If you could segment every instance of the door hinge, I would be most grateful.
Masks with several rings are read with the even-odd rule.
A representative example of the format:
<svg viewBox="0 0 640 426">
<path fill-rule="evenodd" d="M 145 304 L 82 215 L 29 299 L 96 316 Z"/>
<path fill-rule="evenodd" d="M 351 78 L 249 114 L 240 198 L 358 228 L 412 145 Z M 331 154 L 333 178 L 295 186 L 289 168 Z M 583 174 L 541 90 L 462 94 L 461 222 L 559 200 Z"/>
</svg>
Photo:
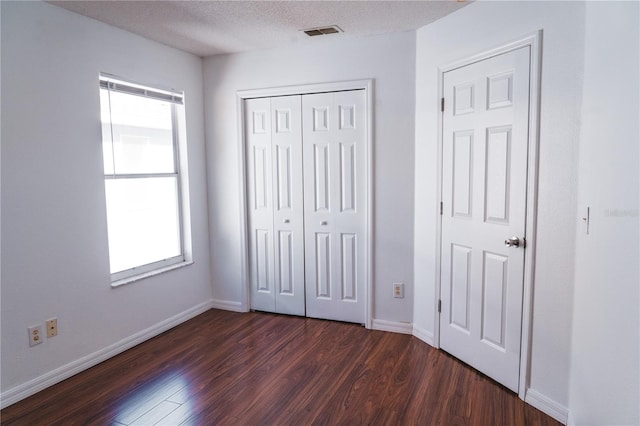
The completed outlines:
<svg viewBox="0 0 640 426">
<path fill-rule="evenodd" d="M 438 300 L 438 313 L 441 313 L 441 300 Z"/>
<path fill-rule="evenodd" d="M 441 99 L 441 111 L 444 112 L 445 108 L 445 99 L 443 96 Z"/>
<path fill-rule="evenodd" d="M 440 205 L 440 215 L 443 215 L 443 203 L 441 200 Z"/>
</svg>

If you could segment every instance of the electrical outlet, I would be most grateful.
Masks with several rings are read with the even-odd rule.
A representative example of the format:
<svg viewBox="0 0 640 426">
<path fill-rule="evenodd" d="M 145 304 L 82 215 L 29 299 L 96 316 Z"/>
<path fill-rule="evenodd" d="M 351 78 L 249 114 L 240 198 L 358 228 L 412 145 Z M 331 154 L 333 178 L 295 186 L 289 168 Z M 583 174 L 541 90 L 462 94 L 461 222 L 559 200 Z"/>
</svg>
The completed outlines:
<svg viewBox="0 0 640 426">
<path fill-rule="evenodd" d="M 58 327 L 57 318 L 52 318 L 46 321 L 47 333 L 47 338 L 50 338 L 58 335 Z"/>
<path fill-rule="evenodd" d="M 34 346 L 39 344 L 43 342 L 44 336 L 44 328 L 43 324 L 38 324 L 28 328 L 29 338 L 29 345 Z"/>
<path fill-rule="evenodd" d="M 404 298 L 404 284 L 402 283 L 395 283 L 393 284 L 394 294 L 394 298 Z"/>
</svg>

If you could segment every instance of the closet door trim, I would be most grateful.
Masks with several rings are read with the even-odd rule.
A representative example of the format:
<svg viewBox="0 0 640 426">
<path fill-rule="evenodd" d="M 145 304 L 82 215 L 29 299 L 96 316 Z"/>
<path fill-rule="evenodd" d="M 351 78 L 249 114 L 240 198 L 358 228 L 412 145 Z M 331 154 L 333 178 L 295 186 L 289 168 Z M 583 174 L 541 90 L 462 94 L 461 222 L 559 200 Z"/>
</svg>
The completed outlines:
<svg viewBox="0 0 640 426">
<path fill-rule="evenodd" d="M 249 267 L 248 223 L 246 165 L 246 143 L 244 129 L 244 99 L 297 95 L 354 90 L 365 90 L 367 127 L 366 132 L 366 210 L 366 244 L 365 312 L 365 328 L 372 329 L 373 259 L 374 236 L 373 221 L 374 216 L 373 207 L 374 203 L 373 174 L 373 79 L 358 80 L 302 85 L 297 85 L 260 89 L 244 90 L 236 92 L 238 148 L 238 176 L 240 200 L 241 265 L 241 276 L 242 280 L 240 310 L 246 312 L 250 310 Z"/>
</svg>

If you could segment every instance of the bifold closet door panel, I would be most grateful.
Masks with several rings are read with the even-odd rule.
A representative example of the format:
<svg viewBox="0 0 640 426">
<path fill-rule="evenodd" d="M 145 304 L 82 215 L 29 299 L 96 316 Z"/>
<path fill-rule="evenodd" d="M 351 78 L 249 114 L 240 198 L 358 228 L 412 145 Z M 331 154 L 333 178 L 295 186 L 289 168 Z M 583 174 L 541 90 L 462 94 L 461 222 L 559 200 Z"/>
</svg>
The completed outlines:
<svg viewBox="0 0 640 426">
<path fill-rule="evenodd" d="M 304 252 L 301 106 L 301 96 L 250 99 L 245 101 L 245 135 L 247 166 L 247 190 L 251 308 L 256 310 L 305 316 L 304 281 Z"/>
<path fill-rule="evenodd" d="M 272 160 L 273 205 L 274 265 L 275 289 L 275 312 L 294 315 L 305 316 L 303 199 L 301 95 L 271 98 L 272 138 L 271 156 Z"/>
<path fill-rule="evenodd" d="M 271 112 L 271 102 L 269 98 L 245 100 L 245 107 L 244 128 L 246 149 L 248 234 L 249 250 L 249 264 L 251 308 L 257 310 L 275 312 L 275 304 L 274 243 L 273 220 L 274 213 L 272 183 Z"/>
<path fill-rule="evenodd" d="M 360 323 L 365 322 L 366 232 L 366 99 L 364 90 L 306 95 L 302 95 L 305 246 L 306 298 L 307 316 Z"/>
</svg>

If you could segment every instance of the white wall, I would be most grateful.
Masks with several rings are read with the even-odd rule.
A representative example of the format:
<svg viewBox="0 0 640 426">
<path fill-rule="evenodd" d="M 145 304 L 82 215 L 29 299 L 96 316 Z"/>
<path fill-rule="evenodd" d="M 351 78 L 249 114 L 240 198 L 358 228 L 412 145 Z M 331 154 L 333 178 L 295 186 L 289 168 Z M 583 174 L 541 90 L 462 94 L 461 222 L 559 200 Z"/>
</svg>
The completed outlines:
<svg viewBox="0 0 640 426">
<path fill-rule="evenodd" d="M 44 376 L 195 307 L 211 299 L 208 240 L 201 59 L 45 3 L 2 1 L 2 59 L 2 286 L 1 327 L 2 400 L 29 389 L 27 382 Z M 106 72 L 137 81 L 185 90 L 186 102 L 194 265 L 117 288 L 110 287 L 101 142 L 98 82 L 99 72 Z M 59 335 L 35 347 L 28 347 L 27 327 L 54 316 L 58 317 Z"/>
<path fill-rule="evenodd" d="M 413 182 L 415 67 L 415 34 L 411 32 L 367 38 L 328 37 L 305 46 L 211 57 L 204 60 L 205 101 L 209 202 L 211 214 L 209 225 L 212 251 L 212 277 L 215 299 L 221 301 L 240 302 L 243 283 L 241 279 L 241 234 L 239 170 L 239 144 L 236 92 L 240 90 L 371 78 L 375 78 L 374 141 L 374 215 L 375 249 L 374 272 L 374 318 L 412 323 L 413 291 Z M 392 282 L 405 282 L 405 299 L 393 299 Z"/>
<path fill-rule="evenodd" d="M 571 328 L 576 202 L 576 174 L 582 80 L 584 24 L 584 2 L 488 2 L 478 1 L 421 29 L 417 33 L 415 220 L 415 326 L 434 332 L 436 232 L 438 193 L 436 185 L 438 159 L 437 150 L 438 66 L 502 45 L 540 29 L 544 30 L 543 40 L 539 169 L 538 222 L 530 379 L 531 388 L 566 415 Z"/>
<path fill-rule="evenodd" d="M 636 425 L 640 423 L 639 283 L 640 235 L 639 213 L 640 177 L 638 169 L 640 152 L 639 103 L 640 91 L 639 46 L 640 8 L 638 3 L 589 2 L 586 6 L 586 32 L 584 82 L 579 170 L 579 183 L 577 243 L 570 391 L 570 410 L 576 425 Z M 586 208 L 590 207 L 589 236 L 581 217 L 586 216 Z"/>
</svg>

